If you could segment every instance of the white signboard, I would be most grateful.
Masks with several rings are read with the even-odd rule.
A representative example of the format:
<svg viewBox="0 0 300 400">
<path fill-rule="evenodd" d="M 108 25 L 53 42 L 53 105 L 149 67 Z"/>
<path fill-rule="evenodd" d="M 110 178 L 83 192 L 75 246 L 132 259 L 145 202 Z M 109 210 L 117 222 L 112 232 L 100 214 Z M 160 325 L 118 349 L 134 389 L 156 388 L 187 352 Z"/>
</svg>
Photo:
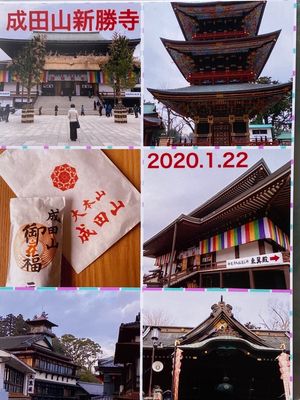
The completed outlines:
<svg viewBox="0 0 300 400">
<path fill-rule="evenodd" d="M 126 97 L 141 97 L 141 92 L 125 92 L 124 95 Z"/>
<path fill-rule="evenodd" d="M 269 253 L 271 254 L 249 256 L 244 258 L 240 258 L 231 260 L 226 260 L 226 268 L 230 269 L 237 268 L 249 267 L 249 266 L 253 267 L 267 265 L 275 265 L 282 264 L 283 262 L 282 253 Z"/>
<path fill-rule="evenodd" d="M 10 95 L 10 91 L 0 91 L 0 97 L 9 97 Z"/>
</svg>

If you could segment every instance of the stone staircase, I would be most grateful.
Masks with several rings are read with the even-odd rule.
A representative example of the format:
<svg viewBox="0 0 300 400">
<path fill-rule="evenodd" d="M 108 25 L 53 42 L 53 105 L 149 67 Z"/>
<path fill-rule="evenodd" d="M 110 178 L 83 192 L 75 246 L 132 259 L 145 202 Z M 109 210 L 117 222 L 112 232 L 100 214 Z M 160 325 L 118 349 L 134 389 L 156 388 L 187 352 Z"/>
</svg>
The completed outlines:
<svg viewBox="0 0 300 400">
<path fill-rule="evenodd" d="M 58 107 L 58 115 L 66 115 L 69 109 L 71 104 L 75 104 L 75 107 L 80 116 L 81 110 L 81 105 L 85 106 L 84 107 L 85 115 L 99 115 L 98 110 L 94 111 L 94 99 L 97 103 L 98 97 L 89 98 L 88 96 L 73 96 L 70 103 L 68 96 L 39 96 L 36 101 L 34 106 L 35 114 L 38 114 L 39 107 L 42 106 L 42 115 L 54 115 L 54 108 L 56 104 Z M 102 114 L 104 114 L 104 110 L 102 110 Z"/>
</svg>

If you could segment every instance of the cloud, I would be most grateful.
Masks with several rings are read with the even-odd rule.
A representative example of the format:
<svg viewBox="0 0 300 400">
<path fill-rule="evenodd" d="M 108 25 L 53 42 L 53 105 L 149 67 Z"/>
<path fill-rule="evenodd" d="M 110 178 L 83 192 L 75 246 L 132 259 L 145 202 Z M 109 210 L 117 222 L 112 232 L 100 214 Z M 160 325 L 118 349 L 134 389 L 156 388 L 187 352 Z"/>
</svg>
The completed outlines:
<svg viewBox="0 0 300 400">
<path fill-rule="evenodd" d="M 54 332 L 58 337 L 69 332 L 78 337 L 88 337 L 98 343 L 109 352 L 114 351 L 114 344 L 117 340 L 119 327 L 121 323 L 134 321 L 136 315 L 139 311 L 139 292 L 102 292 L 86 290 L 70 291 L 36 291 L 24 293 L 25 292 L 12 291 L 0 293 L 0 316 L 12 313 L 16 315 L 22 313 L 25 319 L 32 318 L 35 314 L 39 314 L 43 311 L 47 312 L 50 320 L 58 325 L 58 328 L 54 328 Z"/>
</svg>

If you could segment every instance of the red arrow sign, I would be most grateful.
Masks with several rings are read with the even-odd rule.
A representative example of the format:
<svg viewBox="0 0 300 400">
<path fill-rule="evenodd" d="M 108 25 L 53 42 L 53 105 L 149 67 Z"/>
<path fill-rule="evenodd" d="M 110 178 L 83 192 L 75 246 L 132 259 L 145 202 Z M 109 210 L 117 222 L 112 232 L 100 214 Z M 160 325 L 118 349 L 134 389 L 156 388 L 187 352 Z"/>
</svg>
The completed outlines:
<svg viewBox="0 0 300 400">
<path fill-rule="evenodd" d="M 279 260 L 279 257 L 277 255 L 273 255 L 275 256 L 270 257 L 270 261 L 275 261 L 275 262 Z"/>
</svg>

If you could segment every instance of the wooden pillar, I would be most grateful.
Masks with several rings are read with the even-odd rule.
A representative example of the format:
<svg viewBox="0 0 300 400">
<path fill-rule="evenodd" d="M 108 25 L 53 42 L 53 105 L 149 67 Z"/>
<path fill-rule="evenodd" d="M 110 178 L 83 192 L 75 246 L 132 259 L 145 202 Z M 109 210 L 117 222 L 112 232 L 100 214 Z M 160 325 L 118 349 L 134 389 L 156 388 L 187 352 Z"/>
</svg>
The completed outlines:
<svg viewBox="0 0 300 400">
<path fill-rule="evenodd" d="M 256 288 L 255 287 L 254 277 L 252 269 L 249 269 L 249 273 L 250 287 L 252 289 Z"/>
<path fill-rule="evenodd" d="M 290 270 L 289 266 L 285 266 L 287 267 L 284 267 L 284 273 L 285 281 L 286 289 L 289 289 L 290 287 Z"/>
<path fill-rule="evenodd" d="M 220 288 L 223 288 L 223 274 L 224 273 L 220 272 Z"/>
<path fill-rule="evenodd" d="M 261 255 L 266 254 L 265 245 L 265 244 L 264 240 L 260 239 L 258 240 L 259 248 L 259 254 Z"/>
<path fill-rule="evenodd" d="M 168 287 L 170 287 L 171 278 L 172 272 L 172 266 L 174 261 L 175 249 L 176 240 L 177 232 L 177 223 L 176 221 L 174 228 L 173 234 L 172 247 L 171 255 L 170 260 L 170 267 L 168 283 Z"/>
<path fill-rule="evenodd" d="M 237 246 L 239 245 L 235 246 L 235 257 L 236 259 L 240 257 L 239 246 Z"/>
<path fill-rule="evenodd" d="M 199 287 L 202 288 L 203 283 L 202 274 L 200 271 L 199 276 Z"/>
</svg>

